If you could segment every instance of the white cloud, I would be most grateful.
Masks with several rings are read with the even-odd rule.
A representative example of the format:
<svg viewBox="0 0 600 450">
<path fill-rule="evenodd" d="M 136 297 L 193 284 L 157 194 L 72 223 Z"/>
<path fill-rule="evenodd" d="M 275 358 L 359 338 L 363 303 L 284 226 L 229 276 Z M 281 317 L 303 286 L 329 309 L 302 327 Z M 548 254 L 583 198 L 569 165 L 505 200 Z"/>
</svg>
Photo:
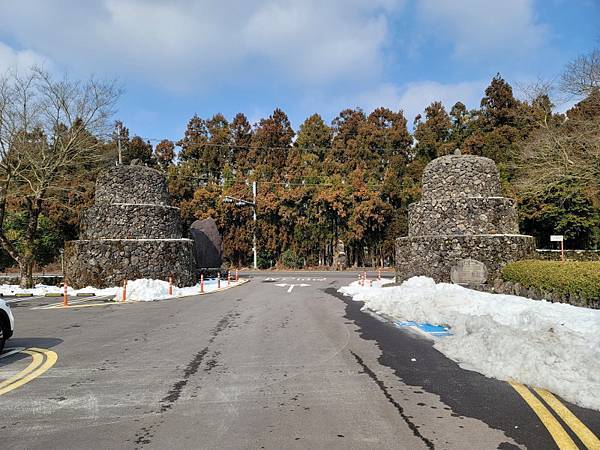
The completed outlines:
<svg viewBox="0 0 600 450">
<path fill-rule="evenodd" d="M 319 111 L 326 111 L 332 117 L 336 116 L 342 109 L 350 107 L 361 107 L 367 114 L 379 107 L 386 107 L 394 111 L 403 110 L 405 116 L 410 127 L 416 114 L 422 114 L 425 108 L 435 101 L 441 101 L 448 112 L 455 103 L 459 101 L 463 103 L 469 108 L 479 107 L 480 101 L 484 94 L 485 89 L 489 81 L 472 81 L 446 84 L 433 81 L 422 81 L 401 85 L 390 83 L 386 83 L 356 94 L 350 97 L 344 96 L 328 101 L 313 98 L 313 102 L 307 106 Z"/>
<path fill-rule="evenodd" d="M 498 58 L 504 50 L 508 56 L 527 53 L 542 46 L 549 33 L 548 27 L 537 22 L 535 17 L 533 0 L 512 0 L 492 1 L 470 0 L 451 1 L 445 0 L 418 0 L 417 7 L 419 21 L 425 27 L 427 35 L 452 43 L 455 56 L 462 58 L 475 59 L 488 55 L 492 58 Z"/>
<path fill-rule="evenodd" d="M 24 71 L 35 65 L 43 66 L 47 68 L 51 64 L 48 60 L 35 52 L 28 50 L 17 51 L 0 41 L 0 76 L 10 70 Z"/>
<path fill-rule="evenodd" d="M 333 81 L 339 78 L 362 79 L 380 72 L 383 48 L 388 32 L 387 12 L 401 7 L 404 0 L 333 0 L 326 2 L 315 0 L 254 1 L 232 0 L 217 2 L 185 0 L 105 0 L 93 3 L 68 0 L 49 2 L 42 0 L 19 1 L 5 0 L 0 5 L 0 28 L 22 46 L 49 57 L 64 65 L 85 71 L 125 74 L 176 88 L 198 88 L 213 80 L 234 80 L 255 74 L 282 75 L 308 85 Z"/>
</svg>

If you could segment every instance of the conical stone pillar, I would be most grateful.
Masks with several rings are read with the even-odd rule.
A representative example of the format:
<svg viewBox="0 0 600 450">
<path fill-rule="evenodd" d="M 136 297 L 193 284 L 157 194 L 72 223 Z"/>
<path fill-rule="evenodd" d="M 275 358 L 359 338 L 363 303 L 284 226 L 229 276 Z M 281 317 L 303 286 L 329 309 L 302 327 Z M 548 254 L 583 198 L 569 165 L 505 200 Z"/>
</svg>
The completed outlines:
<svg viewBox="0 0 600 450">
<path fill-rule="evenodd" d="M 397 281 L 402 281 L 413 276 L 423 275 L 428 276 L 439 282 L 455 281 L 464 284 L 489 284 L 499 277 L 502 266 L 516 260 L 533 257 L 535 250 L 534 237 L 519 234 L 515 201 L 501 196 L 500 180 L 495 163 L 491 159 L 469 155 L 452 155 L 438 158 L 428 164 L 423 172 L 422 201 L 409 205 L 409 228 L 407 237 L 398 238 L 396 242 Z M 477 274 L 468 274 L 465 268 L 477 269 Z"/>
<path fill-rule="evenodd" d="M 119 285 L 127 279 L 149 278 L 167 280 L 171 275 L 176 284 L 182 286 L 194 284 L 193 240 L 182 238 L 179 209 L 171 206 L 165 178 L 162 173 L 144 166 L 117 166 L 101 174 L 96 183 L 95 204 L 81 214 L 81 240 L 67 242 L 65 246 L 65 280 L 72 286 L 78 288 L 87 286 L 104 287 Z"/>
</svg>

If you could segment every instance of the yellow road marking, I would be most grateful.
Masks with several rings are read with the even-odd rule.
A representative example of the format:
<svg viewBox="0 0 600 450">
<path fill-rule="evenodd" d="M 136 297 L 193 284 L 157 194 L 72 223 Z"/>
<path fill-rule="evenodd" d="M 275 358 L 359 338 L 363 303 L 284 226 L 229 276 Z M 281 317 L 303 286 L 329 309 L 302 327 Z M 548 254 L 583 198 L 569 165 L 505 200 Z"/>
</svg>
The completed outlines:
<svg viewBox="0 0 600 450">
<path fill-rule="evenodd" d="M 34 370 L 43 363 L 43 355 L 38 353 L 31 353 L 24 350 L 22 352 L 30 354 L 32 357 L 32 361 L 25 369 L 13 376 L 0 383 L 0 396 L 3 392 L 2 389 L 21 378 Z"/>
<path fill-rule="evenodd" d="M 43 374 L 55 364 L 58 358 L 57 354 L 54 352 L 49 350 L 36 348 L 30 348 L 22 351 L 22 352 L 32 356 L 33 360 L 25 369 L 16 375 L 0 383 L 0 395 L 5 394 L 29 382 Z"/>
<path fill-rule="evenodd" d="M 39 310 L 62 309 L 82 308 L 91 307 L 103 306 L 112 305 L 119 305 L 124 303 L 118 302 L 106 301 L 108 302 L 96 303 L 81 303 L 69 304 L 68 306 L 64 306 L 63 303 L 59 303 L 38 307 L 30 308 L 32 309 Z"/>
<path fill-rule="evenodd" d="M 508 382 L 520 395 L 536 414 L 547 429 L 556 443 L 560 450 L 578 450 L 578 448 L 574 442 L 561 425 L 544 405 L 541 401 L 536 398 L 524 385 L 514 382 Z"/>
<path fill-rule="evenodd" d="M 558 415 L 573 431 L 577 436 L 589 450 L 600 450 L 600 440 L 565 406 L 550 392 L 546 390 L 536 388 L 535 390 L 540 396 Z"/>
</svg>

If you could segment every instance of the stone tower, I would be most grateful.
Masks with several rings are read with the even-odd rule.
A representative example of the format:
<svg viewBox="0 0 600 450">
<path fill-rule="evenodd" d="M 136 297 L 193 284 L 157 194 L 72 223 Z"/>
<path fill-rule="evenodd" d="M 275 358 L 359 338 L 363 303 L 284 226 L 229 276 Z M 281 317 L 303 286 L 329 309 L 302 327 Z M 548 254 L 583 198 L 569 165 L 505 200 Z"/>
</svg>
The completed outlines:
<svg viewBox="0 0 600 450">
<path fill-rule="evenodd" d="M 90 285 L 96 287 L 107 287 L 119 285 L 126 279 L 150 278 L 166 280 L 172 275 L 175 283 L 181 286 L 194 284 L 193 240 L 182 238 L 179 209 L 171 206 L 165 178 L 161 173 L 148 167 L 132 165 L 114 167 L 101 174 L 97 179 L 95 193 L 95 204 L 82 213 L 80 228 L 81 240 L 67 242 L 65 246 L 65 280 L 72 286 L 78 288 Z"/>
<path fill-rule="evenodd" d="M 494 161 L 487 158 L 468 155 L 452 155 L 438 158 L 429 163 L 423 171 L 422 200 L 409 206 L 408 237 L 398 238 L 396 244 L 397 282 L 419 275 L 429 276 L 438 282 L 448 282 L 452 280 L 464 284 L 481 284 L 493 282 L 500 274 L 501 267 L 509 262 L 530 257 L 535 253 L 534 237 L 519 234 L 515 201 L 501 196 L 500 180 Z M 471 280 L 469 271 L 477 272 Z"/>
</svg>

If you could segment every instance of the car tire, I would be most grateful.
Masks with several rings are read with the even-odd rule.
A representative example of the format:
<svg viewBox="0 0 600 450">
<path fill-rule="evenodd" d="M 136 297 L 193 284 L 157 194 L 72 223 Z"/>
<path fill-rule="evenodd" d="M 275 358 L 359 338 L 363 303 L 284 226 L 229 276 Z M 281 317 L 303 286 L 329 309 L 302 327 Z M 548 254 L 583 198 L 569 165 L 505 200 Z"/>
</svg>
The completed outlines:
<svg viewBox="0 0 600 450">
<path fill-rule="evenodd" d="M 7 334 L 4 323 L 0 320 L 0 355 L 3 352 L 6 340 L 7 340 Z"/>
<path fill-rule="evenodd" d="M 10 331 L 10 327 L 8 323 L 8 319 L 6 318 L 2 315 L 0 315 L 0 354 L 3 352 L 6 341 L 9 339 L 12 333 Z"/>
</svg>

